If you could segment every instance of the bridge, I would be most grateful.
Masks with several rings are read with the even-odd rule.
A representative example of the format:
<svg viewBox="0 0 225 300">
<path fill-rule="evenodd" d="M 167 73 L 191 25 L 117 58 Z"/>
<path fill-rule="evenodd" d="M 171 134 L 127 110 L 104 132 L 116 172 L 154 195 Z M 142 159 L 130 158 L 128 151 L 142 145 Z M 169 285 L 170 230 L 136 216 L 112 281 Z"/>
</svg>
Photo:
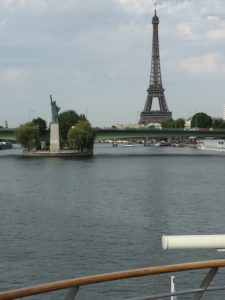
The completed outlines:
<svg viewBox="0 0 225 300">
<path fill-rule="evenodd" d="M 225 130 L 218 130 L 220 129 L 212 130 L 194 130 L 172 129 L 156 129 L 152 128 L 126 129 L 116 129 L 112 128 L 106 129 L 101 129 L 97 128 L 96 131 L 96 140 L 100 140 L 102 141 L 106 140 L 129 139 L 139 139 L 154 138 L 158 139 L 173 138 L 180 138 L 178 137 L 188 138 L 193 137 L 201 139 L 202 138 L 211 137 L 216 139 L 221 138 L 225 138 Z M 15 128 L 0 128 L 0 140 L 16 141 L 15 134 Z"/>
<path fill-rule="evenodd" d="M 132 139 L 132 138 L 136 139 L 155 138 L 159 139 L 172 138 L 177 138 L 181 137 L 188 138 L 193 137 L 201 139 L 207 137 L 212 137 L 217 139 L 220 138 L 225 138 L 225 130 L 194 130 L 172 129 L 156 129 L 152 128 L 128 129 L 122 130 L 124 129 L 113 129 L 96 129 L 96 140 L 101 140 L 126 139 Z"/>
<path fill-rule="evenodd" d="M 15 130 L 15 128 L 0 128 L 0 140 L 14 141 L 16 140 L 14 132 Z"/>
</svg>

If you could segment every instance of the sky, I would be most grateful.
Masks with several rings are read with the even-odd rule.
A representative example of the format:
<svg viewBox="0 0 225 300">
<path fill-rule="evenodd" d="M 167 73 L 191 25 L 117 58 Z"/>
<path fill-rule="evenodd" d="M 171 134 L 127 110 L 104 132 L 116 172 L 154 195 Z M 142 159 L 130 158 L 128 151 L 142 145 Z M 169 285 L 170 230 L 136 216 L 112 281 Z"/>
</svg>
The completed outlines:
<svg viewBox="0 0 225 300">
<path fill-rule="evenodd" d="M 118 124 L 134 124 L 138 122 L 140 113 L 144 107 L 150 75 L 152 36 L 152 20 L 155 0 L 0 0 L 0 125 L 4 126 L 6 119 L 9 127 L 16 127 L 38 117 L 45 119 L 48 124 L 51 120 L 50 93 L 61 109 L 60 112 L 72 109 L 79 113 L 85 114 L 93 126 L 106 127 Z M 225 0 L 157 0 L 157 14 L 159 18 L 159 38 L 162 81 L 169 110 L 173 112 L 173 118 L 187 118 L 198 112 L 204 112 L 213 117 L 223 117 L 223 109 L 225 101 Z M 158 103 L 154 101 L 153 108 L 158 110 Z"/>
</svg>

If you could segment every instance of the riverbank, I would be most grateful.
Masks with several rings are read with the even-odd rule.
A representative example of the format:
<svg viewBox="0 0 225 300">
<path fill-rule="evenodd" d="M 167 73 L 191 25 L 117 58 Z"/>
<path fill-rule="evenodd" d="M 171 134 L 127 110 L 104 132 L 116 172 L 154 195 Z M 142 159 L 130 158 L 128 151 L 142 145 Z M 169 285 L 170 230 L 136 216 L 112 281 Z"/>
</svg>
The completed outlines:
<svg viewBox="0 0 225 300">
<path fill-rule="evenodd" d="M 72 150 L 62 150 L 57 152 L 43 151 L 23 151 L 23 153 L 19 155 L 26 157 L 93 157 L 93 150 L 76 151 Z"/>
</svg>

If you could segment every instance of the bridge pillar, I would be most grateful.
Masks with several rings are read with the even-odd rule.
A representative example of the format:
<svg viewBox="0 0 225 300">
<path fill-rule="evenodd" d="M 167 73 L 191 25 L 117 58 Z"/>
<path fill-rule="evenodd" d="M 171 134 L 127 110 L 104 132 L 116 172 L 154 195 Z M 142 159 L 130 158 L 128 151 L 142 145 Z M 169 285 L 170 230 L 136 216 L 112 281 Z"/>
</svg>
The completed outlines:
<svg viewBox="0 0 225 300">
<path fill-rule="evenodd" d="M 117 139 L 113 139 L 112 145 L 113 147 L 117 147 L 118 145 L 117 141 L 115 140 Z"/>
<path fill-rule="evenodd" d="M 144 140 L 144 146 L 148 146 L 148 138 L 147 136 Z"/>
</svg>

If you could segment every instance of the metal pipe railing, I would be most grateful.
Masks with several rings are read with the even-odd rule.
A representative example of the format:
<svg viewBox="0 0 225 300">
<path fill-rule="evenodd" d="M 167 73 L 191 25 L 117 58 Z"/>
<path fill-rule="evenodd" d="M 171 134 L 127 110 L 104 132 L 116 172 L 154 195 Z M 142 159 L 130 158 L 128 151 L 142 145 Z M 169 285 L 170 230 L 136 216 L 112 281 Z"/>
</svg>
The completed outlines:
<svg viewBox="0 0 225 300">
<path fill-rule="evenodd" d="M 0 300 L 7 300 L 30 296 L 40 294 L 51 292 L 59 290 L 73 288 L 71 294 L 74 294 L 74 298 L 79 287 L 82 286 L 117 280 L 154 275 L 168 273 L 182 272 L 183 271 L 205 269 L 216 269 L 220 267 L 225 267 L 225 260 L 212 260 L 208 261 L 204 261 L 184 263 L 152 267 L 135 269 L 117 272 L 94 275 L 81 277 L 41 284 L 33 286 L 6 291 L 0 292 Z M 200 288 L 196 291 L 200 293 L 205 288 L 200 286 Z M 154 299 L 153 297 L 148 299 Z M 73 299 L 71 298 L 65 298 L 68 299 Z"/>
<path fill-rule="evenodd" d="M 190 289 L 186 290 L 178 291 L 174 293 L 165 293 L 152 295 L 139 298 L 132 298 L 128 300 L 155 300 L 157 299 L 168 298 L 172 296 L 176 296 L 187 295 L 194 294 L 198 293 L 202 291 L 202 289 L 198 288 L 194 289 Z M 213 292 L 218 291 L 225 290 L 225 286 L 217 286 L 209 288 L 208 287 L 205 291 L 209 292 Z"/>
</svg>

